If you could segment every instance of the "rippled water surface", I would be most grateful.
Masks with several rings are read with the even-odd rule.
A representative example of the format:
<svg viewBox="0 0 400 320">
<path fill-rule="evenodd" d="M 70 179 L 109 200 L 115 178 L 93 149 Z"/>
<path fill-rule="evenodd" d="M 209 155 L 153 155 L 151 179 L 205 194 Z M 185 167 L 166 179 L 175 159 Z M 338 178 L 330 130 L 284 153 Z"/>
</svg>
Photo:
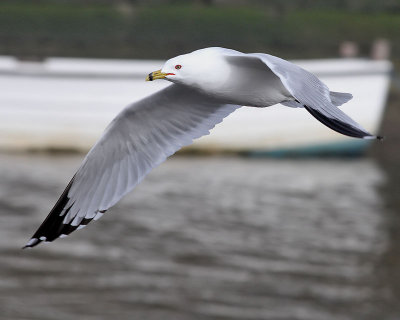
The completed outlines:
<svg viewBox="0 0 400 320">
<path fill-rule="evenodd" d="M 152 172 L 139 187 L 113 208 L 100 220 L 66 238 L 28 250 L 20 250 L 47 214 L 80 163 L 82 155 L 2 155 L 0 160 L 0 319 L 52 319 L 111 319 L 115 320 L 136 319 L 188 320 L 193 319 L 299 319 L 309 320 L 349 319 L 400 319 L 398 295 L 399 291 L 398 237 L 393 236 L 397 225 L 382 193 L 391 177 L 372 160 L 275 160 L 222 157 L 174 157 Z"/>
</svg>

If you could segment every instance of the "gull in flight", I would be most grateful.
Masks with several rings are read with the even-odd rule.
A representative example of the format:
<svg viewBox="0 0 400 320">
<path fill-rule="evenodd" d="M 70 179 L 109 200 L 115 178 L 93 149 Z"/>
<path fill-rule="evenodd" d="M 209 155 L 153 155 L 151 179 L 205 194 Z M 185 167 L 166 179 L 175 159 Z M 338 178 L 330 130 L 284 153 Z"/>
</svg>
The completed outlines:
<svg viewBox="0 0 400 320">
<path fill-rule="evenodd" d="M 329 128 L 347 136 L 366 139 L 382 139 L 369 133 L 337 107 L 352 99 L 352 94 L 329 91 L 328 87 L 314 75 L 294 64 L 274 56 L 261 53 L 246 54 L 233 50 L 222 48 L 205 48 L 167 60 L 162 69 L 149 74 L 146 80 L 151 81 L 162 78 L 173 83 L 170 86 L 128 106 L 110 123 L 101 137 L 88 153 L 80 167 L 45 220 L 24 247 L 33 247 L 42 242 L 50 242 L 59 237 L 63 237 L 78 229 L 84 228 L 90 221 L 99 219 L 104 213 L 137 185 L 151 170 L 182 147 L 191 144 L 193 140 L 209 133 L 212 128 L 235 110 L 243 106 L 266 107 L 279 103 L 288 107 L 303 108 Z"/>
</svg>

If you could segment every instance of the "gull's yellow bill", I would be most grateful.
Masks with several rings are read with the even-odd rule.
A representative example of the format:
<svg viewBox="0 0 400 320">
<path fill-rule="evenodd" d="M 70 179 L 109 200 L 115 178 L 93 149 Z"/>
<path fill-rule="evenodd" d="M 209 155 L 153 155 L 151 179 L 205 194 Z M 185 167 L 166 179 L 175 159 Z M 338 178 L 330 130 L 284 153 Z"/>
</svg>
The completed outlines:
<svg viewBox="0 0 400 320">
<path fill-rule="evenodd" d="M 165 79 L 167 75 L 176 75 L 173 73 L 165 73 L 161 72 L 161 69 L 150 73 L 146 78 L 146 81 L 151 81 L 159 79 Z"/>
</svg>

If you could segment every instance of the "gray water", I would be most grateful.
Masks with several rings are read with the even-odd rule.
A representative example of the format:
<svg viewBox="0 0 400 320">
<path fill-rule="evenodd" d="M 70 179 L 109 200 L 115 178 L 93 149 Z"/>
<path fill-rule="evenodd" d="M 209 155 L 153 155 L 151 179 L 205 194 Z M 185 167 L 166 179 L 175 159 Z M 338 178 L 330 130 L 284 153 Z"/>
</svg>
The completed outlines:
<svg viewBox="0 0 400 320">
<path fill-rule="evenodd" d="M 353 319 L 400 319 L 399 296 L 399 237 L 394 236 L 400 227 L 387 197 L 391 176 L 371 160 L 274 160 L 225 157 L 174 157 L 152 172 L 136 189 L 113 208 L 100 220 L 66 238 L 28 250 L 20 250 L 45 217 L 82 160 L 82 155 L 0 155 L 0 319 L 14 320 L 125 319 L 167 320 L 212 319 L 302 319 L 306 320 Z"/>
</svg>

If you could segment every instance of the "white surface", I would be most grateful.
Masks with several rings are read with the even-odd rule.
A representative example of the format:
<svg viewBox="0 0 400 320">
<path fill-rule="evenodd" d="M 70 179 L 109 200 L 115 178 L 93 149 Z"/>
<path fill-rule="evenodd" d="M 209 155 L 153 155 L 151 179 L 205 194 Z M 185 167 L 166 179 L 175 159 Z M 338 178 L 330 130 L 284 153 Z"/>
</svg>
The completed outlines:
<svg viewBox="0 0 400 320">
<path fill-rule="evenodd" d="M 14 149 L 51 148 L 70 148 L 86 150 L 98 139 L 105 127 L 120 110 L 128 104 L 139 99 L 168 85 L 166 81 L 144 82 L 146 75 L 162 66 L 163 61 L 136 61 L 52 58 L 40 63 L 19 62 L 11 57 L 0 57 L 0 148 Z M 241 108 L 232 114 L 213 130 L 212 134 L 196 141 L 192 148 L 240 150 L 257 150 L 344 141 L 350 139 L 327 128 L 317 121 L 305 109 L 293 109 L 277 105 L 272 107 L 263 109 L 251 108 Z M 391 64 L 386 61 L 371 61 L 362 59 L 295 61 L 300 66 L 316 74 L 333 91 L 351 92 L 355 98 L 341 107 L 350 116 L 372 133 L 377 133 L 383 113 L 390 77 Z"/>
</svg>

